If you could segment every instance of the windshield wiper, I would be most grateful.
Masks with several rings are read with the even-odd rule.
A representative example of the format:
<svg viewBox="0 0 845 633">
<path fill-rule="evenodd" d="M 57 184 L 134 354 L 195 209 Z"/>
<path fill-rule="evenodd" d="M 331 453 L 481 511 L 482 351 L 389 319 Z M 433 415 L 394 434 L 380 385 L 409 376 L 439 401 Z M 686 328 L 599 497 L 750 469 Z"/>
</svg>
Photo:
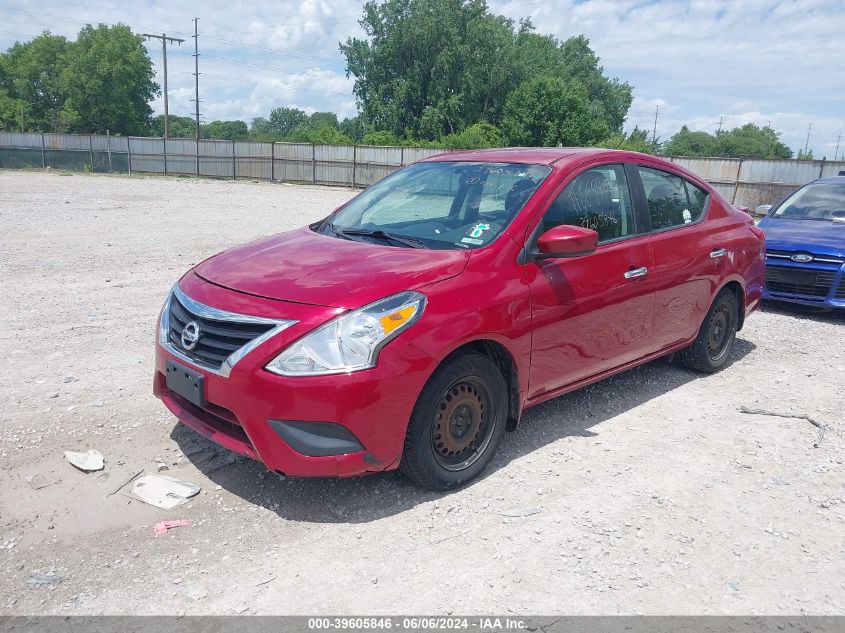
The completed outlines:
<svg viewBox="0 0 845 633">
<path fill-rule="evenodd" d="M 371 237 L 385 241 L 391 241 L 412 248 L 426 248 L 423 241 L 408 237 L 401 236 L 386 232 L 380 229 L 373 230 L 367 229 L 342 229 L 332 226 L 331 229 L 334 233 L 342 237 L 357 236 Z"/>
</svg>

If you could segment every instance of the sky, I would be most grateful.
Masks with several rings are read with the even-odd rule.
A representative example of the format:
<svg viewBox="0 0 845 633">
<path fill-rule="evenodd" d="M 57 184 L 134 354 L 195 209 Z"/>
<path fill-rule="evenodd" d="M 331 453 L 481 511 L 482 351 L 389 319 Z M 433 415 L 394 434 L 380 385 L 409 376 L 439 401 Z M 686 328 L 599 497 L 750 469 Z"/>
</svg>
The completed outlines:
<svg viewBox="0 0 845 633">
<path fill-rule="evenodd" d="M 770 124 L 796 153 L 808 143 L 815 157 L 834 158 L 838 135 L 845 130 L 845 1 L 832 0 L 487 0 L 491 10 L 515 19 L 530 17 L 539 32 L 563 39 L 583 33 L 601 59 L 606 74 L 632 84 L 634 99 L 625 128 L 630 131 L 635 126 L 652 130 L 658 105 L 657 138 L 666 140 L 686 123 L 691 129 L 713 132 L 747 123 Z M 40 0 L 36 2 L 0 0 L 0 51 L 47 30 L 73 38 L 84 23 L 125 23 L 137 31 L 185 38 L 185 43 L 168 46 L 169 113 L 193 115 L 193 17 L 199 17 L 201 120 L 234 119 L 250 120 L 280 106 L 336 111 L 341 118 L 356 114 L 356 103 L 337 42 L 364 34 L 358 23 L 363 3 L 338 0 L 274 0 L 182 2 L 171 0 L 118 1 L 114 0 Z M 157 82 L 162 83 L 161 43 L 153 39 L 147 45 L 157 70 Z M 152 104 L 156 114 L 164 111 L 161 97 Z M 844 136 L 837 156 L 845 154 Z"/>
</svg>

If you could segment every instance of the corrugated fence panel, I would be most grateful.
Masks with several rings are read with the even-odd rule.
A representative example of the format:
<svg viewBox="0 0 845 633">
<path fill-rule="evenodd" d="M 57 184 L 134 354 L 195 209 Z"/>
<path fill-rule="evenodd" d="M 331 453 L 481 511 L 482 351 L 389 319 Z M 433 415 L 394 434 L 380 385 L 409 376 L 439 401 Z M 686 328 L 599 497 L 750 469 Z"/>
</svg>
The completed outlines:
<svg viewBox="0 0 845 633">
<path fill-rule="evenodd" d="M 832 161 L 825 163 L 822 173 L 824 177 L 836 176 L 841 175 L 845 175 L 845 161 Z"/>
<path fill-rule="evenodd" d="M 272 176 L 271 156 L 273 149 L 273 144 L 268 142 L 249 142 L 242 141 L 235 144 L 236 166 L 236 174 L 238 178 L 261 179 L 269 180 Z"/>
<path fill-rule="evenodd" d="M 405 153 L 409 148 L 391 147 L 359 146 L 357 152 L 356 185 L 367 186 L 385 177 L 400 167 L 405 162 Z"/>
<path fill-rule="evenodd" d="M 315 169 L 315 181 L 320 184 L 345 184 L 351 186 L 353 177 L 353 160 L 357 160 L 356 155 L 357 151 L 354 146 L 315 145 L 314 149 Z"/>
<path fill-rule="evenodd" d="M 36 148 L 40 150 L 42 142 L 42 137 L 40 133 L 28 133 L 6 132 L 0 132 L 0 146 L 16 148 Z"/>
<path fill-rule="evenodd" d="M 799 185 L 818 178 L 821 171 L 821 161 L 775 160 L 747 160 L 743 162 L 739 180 L 743 182 L 766 182 L 792 184 Z"/>
<path fill-rule="evenodd" d="M 736 180 L 737 171 L 739 167 L 739 159 L 733 159 L 677 157 L 673 159 L 673 162 L 685 168 L 711 183 L 716 182 L 732 182 Z"/>
<path fill-rule="evenodd" d="M 44 145 L 46 149 L 63 150 L 76 150 L 81 151 L 86 150 L 90 151 L 92 142 L 88 135 L 74 135 L 64 134 L 46 133 L 43 135 L 44 141 Z"/>
<path fill-rule="evenodd" d="M 206 176 L 232 178 L 234 176 L 233 153 L 232 141 L 203 140 L 199 140 L 199 171 L 200 175 Z"/>
<path fill-rule="evenodd" d="M 130 150 L 133 155 L 140 154 L 155 154 L 159 155 L 163 154 L 164 148 L 164 144 L 163 139 L 159 138 L 129 137 L 129 144 Z"/>
<path fill-rule="evenodd" d="M 734 184 L 713 184 L 713 187 L 724 197 L 729 201 L 733 198 Z"/>
<path fill-rule="evenodd" d="M 431 156 L 447 153 L 449 152 L 441 149 L 425 148 L 405 148 L 404 157 L 404 164 L 410 164 Z"/>
<path fill-rule="evenodd" d="M 93 151 L 104 151 L 119 152 L 123 153 L 128 152 L 128 137 L 99 135 L 96 135 L 91 137 Z"/>
<path fill-rule="evenodd" d="M 796 189 L 796 185 L 788 184 L 764 183 L 740 183 L 736 188 L 736 199 L 734 204 L 747 207 L 753 209 L 762 204 L 773 204 L 778 202 L 784 198 Z"/>
<path fill-rule="evenodd" d="M 274 143 L 274 176 L 275 180 L 298 182 L 312 182 L 315 176 L 314 171 L 313 157 L 315 152 L 312 145 L 308 144 L 282 143 Z"/>
<path fill-rule="evenodd" d="M 236 156 L 258 157 L 270 157 L 273 149 L 273 144 L 268 142 L 250 142 L 240 141 L 235 143 L 235 152 Z"/>
</svg>

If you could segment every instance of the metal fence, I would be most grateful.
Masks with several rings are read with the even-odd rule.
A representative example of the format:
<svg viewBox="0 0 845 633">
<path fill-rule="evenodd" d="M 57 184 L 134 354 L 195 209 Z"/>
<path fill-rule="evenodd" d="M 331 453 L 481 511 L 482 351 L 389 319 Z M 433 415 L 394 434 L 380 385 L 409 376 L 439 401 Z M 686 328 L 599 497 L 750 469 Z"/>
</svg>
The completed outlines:
<svg viewBox="0 0 845 633">
<path fill-rule="evenodd" d="M 365 187 L 403 166 L 443 151 L 435 149 L 396 147 L 316 145 L 298 143 L 209 140 L 110 136 L 0 132 L 0 168 L 48 168 L 120 173 L 149 173 L 166 175 L 253 179 L 360 187 Z"/>
<path fill-rule="evenodd" d="M 360 187 L 365 187 L 403 166 L 443 151 L 439 149 L 396 147 L 318 145 L 293 143 L 160 138 L 0 132 L 0 168 L 51 168 L 99 172 L 138 173 L 266 180 Z M 777 201 L 797 187 L 822 176 L 836 175 L 845 169 L 845 161 L 816 161 L 678 157 L 670 159 L 713 184 L 732 203 L 750 207 Z"/>
</svg>

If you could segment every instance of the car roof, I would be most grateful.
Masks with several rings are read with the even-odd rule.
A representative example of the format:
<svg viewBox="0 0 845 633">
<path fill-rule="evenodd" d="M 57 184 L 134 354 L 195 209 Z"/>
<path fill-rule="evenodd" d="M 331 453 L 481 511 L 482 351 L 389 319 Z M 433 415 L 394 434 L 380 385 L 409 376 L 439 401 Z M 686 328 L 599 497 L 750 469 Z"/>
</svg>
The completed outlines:
<svg viewBox="0 0 845 633">
<path fill-rule="evenodd" d="M 812 182 L 811 184 L 845 184 L 845 176 L 832 176 L 820 178 Z"/>
<path fill-rule="evenodd" d="M 575 148 L 571 147 L 563 148 L 514 147 L 478 150 L 461 150 L 439 154 L 423 160 L 425 162 L 465 161 L 525 163 L 550 165 L 562 159 L 580 156 L 591 156 L 624 154 L 629 156 L 635 153 L 599 148 Z"/>
</svg>

